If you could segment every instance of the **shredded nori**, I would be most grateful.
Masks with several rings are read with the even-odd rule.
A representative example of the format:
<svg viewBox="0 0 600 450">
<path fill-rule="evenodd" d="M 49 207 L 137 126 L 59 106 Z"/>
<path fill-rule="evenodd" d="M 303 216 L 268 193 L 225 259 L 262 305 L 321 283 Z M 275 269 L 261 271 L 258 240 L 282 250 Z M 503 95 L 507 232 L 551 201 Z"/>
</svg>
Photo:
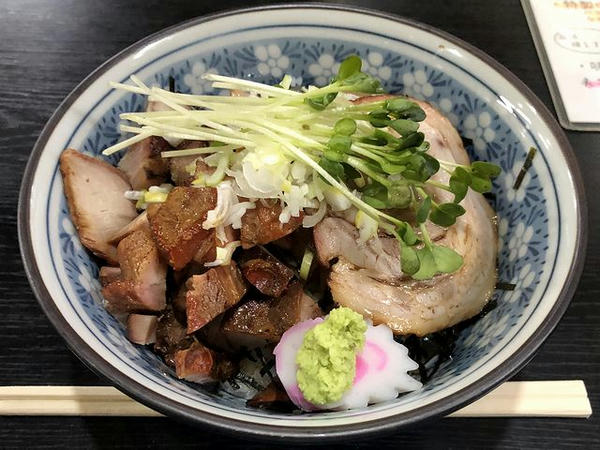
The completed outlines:
<svg viewBox="0 0 600 450">
<path fill-rule="evenodd" d="M 517 284 L 505 282 L 500 281 L 496 283 L 495 289 L 500 290 L 508 291 L 512 291 L 515 289 L 516 285 Z"/>
<path fill-rule="evenodd" d="M 496 211 L 497 199 L 497 197 L 495 193 L 491 192 L 485 192 L 487 193 L 483 193 L 484 198 L 486 198 L 486 199 L 492 208 Z"/>
<path fill-rule="evenodd" d="M 513 189 L 518 190 L 523 180 L 526 173 L 532 165 L 533 158 L 535 157 L 537 151 L 535 147 L 531 147 L 525 160 L 523 166 L 520 171 L 517 177 L 513 186 Z"/>
<path fill-rule="evenodd" d="M 413 375 L 418 376 L 423 384 L 429 381 L 443 363 L 452 358 L 455 349 L 456 343 L 463 330 L 470 326 L 483 317 L 497 306 L 497 300 L 493 297 L 484 307 L 482 311 L 476 316 L 446 329 L 420 337 L 414 335 L 406 336 L 399 336 L 395 339 L 404 345 L 408 348 L 410 357 L 419 364 L 419 368 Z"/>
<path fill-rule="evenodd" d="M 463 147 L 469 147 L 473 145 L 473 140 L 469 138 L 463 137 L 465 136 L 460 136 L 462 141 Z"/>
</svg>

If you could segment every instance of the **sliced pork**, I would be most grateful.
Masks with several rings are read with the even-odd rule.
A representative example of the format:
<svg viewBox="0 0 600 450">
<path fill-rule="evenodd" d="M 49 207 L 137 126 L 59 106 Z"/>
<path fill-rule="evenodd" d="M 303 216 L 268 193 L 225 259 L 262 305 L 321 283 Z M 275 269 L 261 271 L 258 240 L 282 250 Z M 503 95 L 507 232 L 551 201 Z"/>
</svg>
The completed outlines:
<svg viewBox="0 0 600 450">
<path fill-rule="evenodd" d="M 77 230 L 82 244 L 96 255 L 113 264 L 117 264 L 117 253 L 116 246 L 110 243 L 109 239 L 118 231 L 130 222 L 138 215 L 133 203 L 124 197 L 124 192 L 131 189 L 130 184 L 119 170 L 104 161 L 83 154 L 73 149 L 66 149 L 60 157 L 60 169 L 63 177 L 64 189 L 72 219 Z"/>
<path fill-rule="evenodd" d="M 281 223 L 279 219 L 282 209 L 278 203 L 271 207 L 263 205 L 261 202 L 256 202 L 256 208 L 252 209 L 248 209 L 242 217 L 241 240 L 243 248 L 250 248 L 258 244 L 266 244 L 281 238 L 289 234 L 301 226 L 303 218 L 303 213 L 298 217 L 291 217 L 287 223 Z"/>
<path fill-rule="evenodd" d="M 349 307 L 373 320 L 374 324 L 385 323 L 398 334 L 414 334 L 421 336 L 452 326 L 479 313 L 493 292 L 496 280 L 497 237 L 491 209 L 481 194 L 470 191 L 461 203 L 467 212 L 437 240 L 437 244 L 451 248 L 463 256 L 464 264 L 458 271 L 452 274 L 439 275 L 428 281 L 402 280 L 386 282 L 374 278 L 369 272 L 362 269 L 349 252 L 342 252 L 329 277 L 329 284 L 333 298 L 339 304 Z M 458 134 L 448 120 L 428 104 L 419 103 L 428 116 L 420 127 L 431 147 L 429 153 L 436 158 L 467 165 L 469 160 Z M 431 189 L 430 193 L 438 202 L 451 201 L 451 196 L 439 189 Z M 448 175 L 441 172 L 433 176 L 436 180 L 446 183 Z"/>
<path fill-rule="evenodd" d="M 314 240 L 319 260 L 323 265 L 328 265 L 331 260 L 342 257 L 351 264 L 369 271 L 372 277 L 391 281 L 399 279 L 403 276 L 400 263 L 400 252 L 398 242 L 394 237 L 374 237 L 363 243 L 359 243 L 359 232 L 354 225 L 341 218 L 327 217 L 314 227 Z"/>
<path fill-rule="evenodd" d="M 175 187 L 168 195 L 166 201 L 159 206 L 148 210 L 148 217 L 153 234 L 158 246 L 165 258 L 174 269 L 179 270 L 189 263 L 201 247 L 204 240 L 210 236 L 211 232 L 203 228 L 202 224 L 206 219 L 207 212 L 215 208 L 217 198 L 216 189 L 210 188 Z"/>
<path fill-rule="evenodd" d="M 246 292 L 246 285 L 236 264 L 232 261 L 231 265 L 215 267 L 200 275 L 194 275 L 188 279 L 179 294 L 177 302 L 185 301 L 185 309 L 187 317 L 187 332 L 191 333 L 199 329 L 219 315 L 240 301 Z"/>
<path fill-rule="evenodd" d="M 145 311 L 160 311 L 165 308 L 166 304 L 165 294 L 166 290 L 166 265 L 161 259 L 157 248 L 149 231 L 141 230 L 129 235 L 120 242 L 118 248 L 118 257 L 121 273 L 120 278 L 106 285 L 102 290 L 108 310 L 114 313 Z"/>
</svg>

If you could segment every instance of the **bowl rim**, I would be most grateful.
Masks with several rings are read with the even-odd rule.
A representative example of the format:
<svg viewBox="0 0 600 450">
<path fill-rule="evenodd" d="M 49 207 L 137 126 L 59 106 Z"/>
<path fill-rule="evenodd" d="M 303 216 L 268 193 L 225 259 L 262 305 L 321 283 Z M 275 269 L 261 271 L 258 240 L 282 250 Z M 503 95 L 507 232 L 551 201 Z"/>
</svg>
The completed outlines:
<svg viewBox="0 0 600 450">
<path fill-rule="evenodd" d="M 445 415 L 479 398 L 526 365 L 554 329 L 565 312 L 575 292 L 583 269 L 588 235 L 588 214 L 582 177 L 575 155 L 565 134 L 550 111 L 524 83 L 504 66 L 481 50 L 457 37 L 426 24 L 393 14 L 367 8 L 323 3 L 287 3 L 246 8 L 231 9 L 191 19 L 158 31 L 132 44 L 100 65 L 72 90 L 54 112 L 44 127 L 31 152 L 22 180 L 18 203 L 18 233 L 20 250 L 27 277 L 38 302 L 53 325 L 66 342 L 69 348 L 86 366 L 129 396 L 167 415 L 195 425 L 209 426 L 214 430 L 225 431 L 238 436 L 242 434 L 274 440 L 338 440 L 390 431 L 421 421 Z M 564 157 L 573 180 L 578 215 L 575 251 L 566 281 L 545 320 L 513 354 L 483 377 L 461 390 L 439 400 L 416 409 L 381 419 L 341 426 L 300 428 L 285 426 L 252 424 L 199 410 L 179 403 L 151 390 L 120 372 L 97 354 L 74 330 L 60 312 L 43 283 L 34 254 L 29 225 L 30 217 L 30 199 L 34 177 L 42 153 L 48 139 L 72 103 L 103 73 L 129 55 L 150 44 L 171 34 L 202 23 L 234 15 L 264 11 L 316 9 L 351 12 L 395 21 L 436 35 L 469 52 L 497 71 L 533 105 L 554 136 Z"/>
</svg>

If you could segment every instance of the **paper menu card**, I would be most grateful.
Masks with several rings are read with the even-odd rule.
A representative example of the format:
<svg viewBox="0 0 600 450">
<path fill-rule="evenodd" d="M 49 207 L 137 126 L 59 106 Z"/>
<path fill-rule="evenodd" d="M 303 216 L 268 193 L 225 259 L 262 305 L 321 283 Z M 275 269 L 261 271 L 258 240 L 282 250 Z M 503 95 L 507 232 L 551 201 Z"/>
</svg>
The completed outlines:
<svg viewBox="0 0 600 450">
<path fill-rule="evenodd" d="M 521 0 L 552 96 L 560 123 L 565 128 L 579 130 L 600 130 L 600 1 Z"/>
</svg>

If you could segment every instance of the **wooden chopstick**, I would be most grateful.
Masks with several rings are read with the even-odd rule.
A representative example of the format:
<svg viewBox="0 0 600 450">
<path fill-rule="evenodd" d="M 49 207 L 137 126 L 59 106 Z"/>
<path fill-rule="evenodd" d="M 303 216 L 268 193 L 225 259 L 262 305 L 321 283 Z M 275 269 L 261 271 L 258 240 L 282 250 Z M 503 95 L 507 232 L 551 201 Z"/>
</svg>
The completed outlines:
<svg viewBox="0 0 600 450">
<path fill-rule="evenodd" d="M 161 417 L 161 414 L 139 403 L 112 387 L 80 386 L 1 386 L 0 391 L 0 415 L 65 416 L 110 416 Z M 448 417 L 559 417 L 588 418 L 592 412 L 584 383 L 580 380 L 562 381 L 507 382 L 473 403 L 449 415 Z"/>
<path fill-rule="evenodd" d="M 506 382 L 480 399 L 449 415 L 449 417 L 559 417 L 588 418 L 592 413 L 591 406 L 583 380 L 567 380 L 565 381 L 539 381 L 517 382 Z"/>
</svg>

